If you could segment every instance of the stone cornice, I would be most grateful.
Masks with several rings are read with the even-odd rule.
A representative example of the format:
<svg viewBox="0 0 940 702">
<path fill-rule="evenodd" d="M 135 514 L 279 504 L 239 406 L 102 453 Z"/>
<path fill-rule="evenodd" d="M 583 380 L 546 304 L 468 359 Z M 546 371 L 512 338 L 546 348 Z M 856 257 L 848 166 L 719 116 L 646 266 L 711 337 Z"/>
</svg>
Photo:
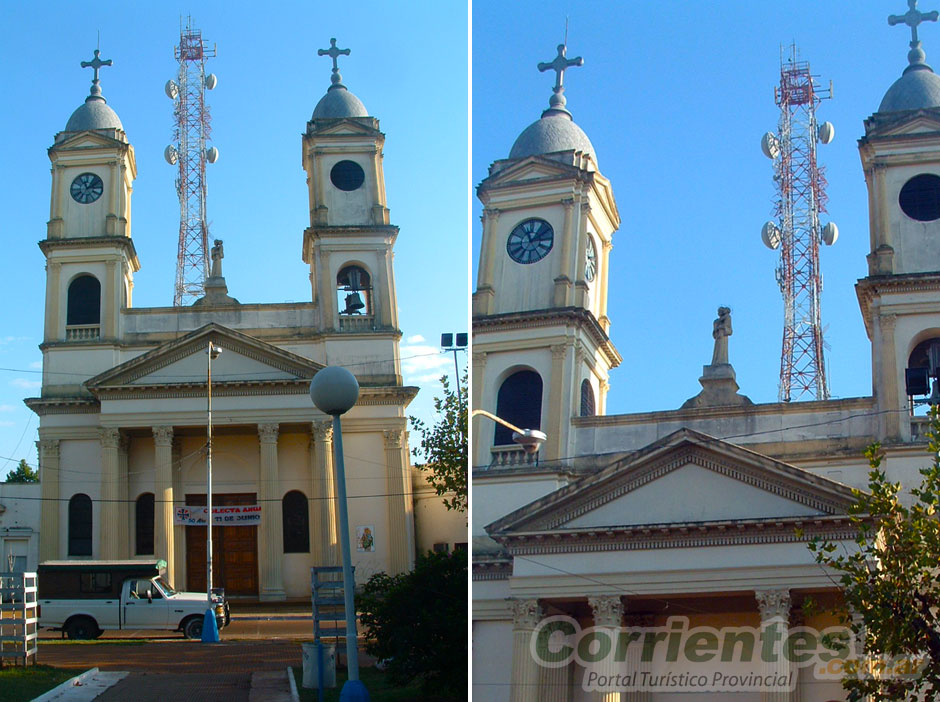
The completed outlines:
<svg viewBox="0 0 940 702">
<path fill-rule="evenodd" d="M 856 292 L 867 334 L 871 338 L 871 307 L 875 298 L 888 294 L 906 294 L 911 293 L 934 292 L 940 290 L 940 272 L 926 272 L 877 276 L 870 276 L 858 280 L 856 284 Z"/>
<path fill-rule="evenodd" d="M 100 402 L 94 398 L 84 397 L 39 397 L 37 398 L 25 398 L 24 403 L 40 417 L 48 415 L 63 414 L 96 414 L 100 412 Z"/>
<path fill-rule="evenodd" d="M 108 246 L 117 246 L 123 249 L 126 257 L 132 262 L 135 272 L 140 269 L 137 253 L 132 238 L 125 236 L 100 236 L 96 237 L 73 237 L 57 239 L 45 239 L 38 242 L 39 247 L 47 258 L 52 251 Z"/>
<path fill-rule="evenodd" d="M 602 528 L 585 528 L 503 534 L 492 534 L 493 538 L 507 549 L 511 556 L 550 554 L 690 548 L 808 542 L 814 538 L 833 541 L 851 540 L 858 534 L 857 526 L 846 516 L 803 517 L 656 524 Z"/>
<path fill-rule="evenodd" d="M 579 307 L 562 307 L 528 311 L 476 316 L 472 318 L 472 331 L 476 333 L 492 330 L 525 329 L 563 325 L 587 331 L 598 348 L 605 356 L 611 369 L 620 365 L 622 358 L 610 339 L 591 312 Z"/>
</svg>

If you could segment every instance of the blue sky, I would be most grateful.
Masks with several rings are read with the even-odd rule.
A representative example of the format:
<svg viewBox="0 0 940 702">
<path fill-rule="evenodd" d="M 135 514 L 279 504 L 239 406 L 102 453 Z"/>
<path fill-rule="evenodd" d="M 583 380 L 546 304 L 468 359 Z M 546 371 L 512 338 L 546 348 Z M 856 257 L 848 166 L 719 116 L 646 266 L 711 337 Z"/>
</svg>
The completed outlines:
<svg viewBox="0 0 940 702">
<path fill-rule="evenodd" d="M 907 64 L 909 28 L 888 26 L 887 15 L 907 12 L 904 0 L 850 3 L 827 0 L 789 0 L 784 4 L 729 0 L 695 3 L 499 2 L 476 0 L 473 5 L 473 148 L 471 175 L 474 186 L 486 177 L 488 164 L 507 155 L 517 135 L 547 107 L 555 74 L 537 72 L 536 63 L 553 59 L 568 17 L 568 57 L 583 56 L 585 65 L 566 72 L 567 107 L 595 145 L 600 170 L 611 180 L 622 220 L 611 255 L 610 307 L 611 337 L 625 360 L 612 374 L 607 414 L 677 408 L 701 389 L 697 379 L 712 356 L 712 322 L 720 305 L 732 307 L 734 332 L 729 351 L 742 392 L 756 402 L 777 401 L 784 306 L 773 274 L 780 256 L 760 243 L 760 228 L 773 214 L 772 166 L 759 149 L 761 134 L 775 130 L 779 114 L 772 91 L 779 82 L 781 47 L 795 43 L 823 85 L 833 82 L 834 98 L 821 103 L 817 118 L 835 125 L 835 140 L 817 150 L 828 179 L 829 207 L 821 222 L 835 221 L 841 233 L 836 245 L 820 250 L 824 286 L 821 305 L 831 397 L 839 398 L 871 395 L 871 355 L 853 285 L 867 274 L 868 232 L 867 192 L 857 149 L 864 122 Z M 940 66 L 940 26 L 934 22 L 919 28 L 928 61 Z M 479 203 L 474 197 L 472 261 L 475 282 L 480 242 Z M 923 12 L 938 4 L 921 2 Z"/>
<path fill-rule="evenodd" d="M 172 305 L 179 216 L 173 169 L 162 160 L 173 133 L 172 105 L 162 87 L 178 71 L 172 48 L 178 43 L 181 17 L 189 16 L 219 53 L 207 66 L 219 77 L 218 87 L 208 95 L 213 120 L 212 143 L 222 154 L 208 169 L 208 212 L 212 237 L 225 240 L 225 272 L 230 294 L 244 302 L 309 301 L 308 269 L 301 259 L 302 234 L 309 221 L 305 176 L 301 163 L 301 135 L 316 103 L 329 86 L 331 61 L 315 53 L 333 38 L 353 52 L 339 61 L 344 82 L 379 120 L 386 139 L 384 164 L 391 221 L 400 227 L 395 260 L 405 382 L 423 387 L 409 412 L 430 419 L 439 375 L 453 375 L 453 357 L 438 351 L 439 333 L 467 331 L 468 277 L 467 254 L 468 15 L 462 3 L 413 2 L 400 5 L 375 1 L 354 3 L 290 2 L 90 3 L 0 3 L 0 36 L 7 58 L 0 124 L 7 137 L 4 153 L 7 207 L 0 234 L 5 254 L 0 261 L 0 290 L 5 301 L 0 332 L 0 479 L 22 457 L 35 466 L 36 419 L 21 400 L 38 392 L 45 278 L 44 259 L 38 247 L 49 216 L 50 171 L 46 150 L 88 93 L 92 73 L 78 64 L 91 58 L 100 31 L 101 57 L 115 64 L 100 71 L 103 94 L 120 117 L 136 153 L 139 174 L 134 186 L 132 235 L 143 268 L 135 277 L 135 307 Z"/>
</svg>

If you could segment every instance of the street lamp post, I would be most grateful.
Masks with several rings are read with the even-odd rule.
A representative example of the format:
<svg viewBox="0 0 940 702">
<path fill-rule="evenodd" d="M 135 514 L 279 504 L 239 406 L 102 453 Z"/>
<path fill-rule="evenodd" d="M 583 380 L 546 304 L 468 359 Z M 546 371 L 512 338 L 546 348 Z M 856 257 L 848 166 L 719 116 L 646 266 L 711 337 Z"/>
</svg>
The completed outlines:
<svg viewBox="0 0 940 702">
<path fill-rule="evenodd" d="M 333 417 L 334 465 L 337 491 L 343 576 L 344 602 L 346 622 L 346 643 L 348 678 L 341 691 L 340 702 L 367 702 L 370 698 L 366 687 L 359 679 L 357 629 L 354 596 L 355 585 L 352 571 L 345 474 L 340 417 L 355 405 L 359 394 L 359 385 L 352 373 L 343 367 L 331 366 L 317 371 L 310 385 L 310 395 L 315 407 Z"/>
<path fill-rule="evenodd" d="M 531 455 L 537 452 L 542 443 L 546 441 L 547 435 L 539 430 L 527 429 L 523 429 L 518 427 L 490 412 L 480 409 L 472 410 L 471 418 L 479 415 L 484 416 L 508 428 L 513 431 L 512 439 L 521 446 L 526 454 Z"/>
<path fill-rule="evenodd" d="M 213 521 L 212 480 L 212 363 L 221 353 L 222 349 L 209 341 L 207 351 L 207 453 L 207 589 L 207 610 L 204 618 L 202 638 L 203 643 L 217 643 L 220 639 L 212 599 L 212 581 L 213 547 L 212 531 Z"/>
</svg>

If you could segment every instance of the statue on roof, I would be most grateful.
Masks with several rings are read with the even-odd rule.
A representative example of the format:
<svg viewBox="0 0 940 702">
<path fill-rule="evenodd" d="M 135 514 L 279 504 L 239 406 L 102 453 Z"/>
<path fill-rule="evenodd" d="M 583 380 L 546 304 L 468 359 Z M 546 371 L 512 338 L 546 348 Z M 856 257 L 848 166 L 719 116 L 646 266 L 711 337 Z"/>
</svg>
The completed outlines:
<svg viewBox="0 0 940 702">
<path fill-rule="evenodd" d="M 731 309 L 723 306 L 718 308 L 718 318 L 714 320 L 713 327 L 713 337 L 715 341 L 713 354 L 711 365 L 729 364 L 728 337 L 733 334 L 731 319 Z"/>
</svg>

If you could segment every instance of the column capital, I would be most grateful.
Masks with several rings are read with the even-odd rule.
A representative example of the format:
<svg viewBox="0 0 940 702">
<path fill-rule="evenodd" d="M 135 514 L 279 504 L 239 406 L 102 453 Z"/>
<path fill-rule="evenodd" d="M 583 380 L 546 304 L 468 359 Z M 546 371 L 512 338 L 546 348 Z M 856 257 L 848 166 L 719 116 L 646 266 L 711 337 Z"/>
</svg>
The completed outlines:
<svg viewBox="0 0 940 702">
<path fill-rule="evenodd" d="M 474 366 L 478 366 L 485 365 L 487 358 L 487 352 L 472 352 L 472 362 Z"/>
<path fill-rule="evenodd" d="M 483 217 L 489 218 L 495 223 L 498 219 L 501 213 L 501 209 L 496 208 L 485 207 L 483 211 Z"/>
<path fill-rule="evenodd" d="M 320 442 L 331 442 L 333 430 L 332 427 L 332 420 L 318 420 L 311 423 L 312 431 L 315 441 Z"/>
<path fill-rule="evenodd" d="M 885 333 L 893 333 L 896 327 L 897 319 L 897 314 L 885 314 L 880 317 L 882 331 Z"/>
<path fill-rule="evenodd" d="M 261 443 L 277 443 L 279 432 L 279 424 L 275 423 L 265 423 L 263 424 L 258 424 L 258 433 Z"/>
<path fill-rule="evenodd" d="M 566 213 L 572 210 L 575 204 L 574 198 L 570 197 L 562 200 L 561 203 L 563 206 Z"/>
<path fill-rule="evenodd" d="M 394 429 L 390 430 L 383 430 L 384 443 L 386 449 L 399 449 L 402 447 L 404 431 L 398 429 Z"/>
<path fill-rule="evenodd" d="M 616 627 L 621 625 L 624 608 L 622 600 L 619 595 L 604 595 L 602 596 L 588 597 L 588 602 L 592 610 L 595 626 L 605 626 Z"/>
<path fill-rule="evenodd" d="M 543 611 L 537 599 L 529 599 L 523 600 L 515 599 L 511 599 L 510 604 L 513 614 L 513 622 L 514 628 L 530 629 L 534 629 L 543 616 Z"/>
<path fill-rule="evenodd" d="M 172 426 L 154 426 L 152 429 L 154 439 L 155 446 L 172 447 L 173 439 L 174 435 Z"/>
<path fill-rule="evenodd" d="M 566 353 L 568 345 L 566 344 L 553 344 L 550 348 L 553 360 L 558 359 L 563 359 Z"/>
<path fill-rule="evenodd" d="M 119 447 L 120 437 L 120 430 L 115 427 L 100 427 L 98 431 L 101 444 L 104 448 L 112 448 L 116 449 Z"/>
<path fill-rule="evenodd" d="M 59 457 L 60 440 L 56 439 L 42 439 L 36 442 L 41 458 L 47 458 L 54 459 Z"/>
<path fill-rule="evenodd" d="M 758 605 L 762 622 L 775 618 L 782 618 L 788 622 L 791 602 L 790 591 L 787 589 L 770 589 L 768 590 L 756 590 L 755 595 Z"/>
</svg>

